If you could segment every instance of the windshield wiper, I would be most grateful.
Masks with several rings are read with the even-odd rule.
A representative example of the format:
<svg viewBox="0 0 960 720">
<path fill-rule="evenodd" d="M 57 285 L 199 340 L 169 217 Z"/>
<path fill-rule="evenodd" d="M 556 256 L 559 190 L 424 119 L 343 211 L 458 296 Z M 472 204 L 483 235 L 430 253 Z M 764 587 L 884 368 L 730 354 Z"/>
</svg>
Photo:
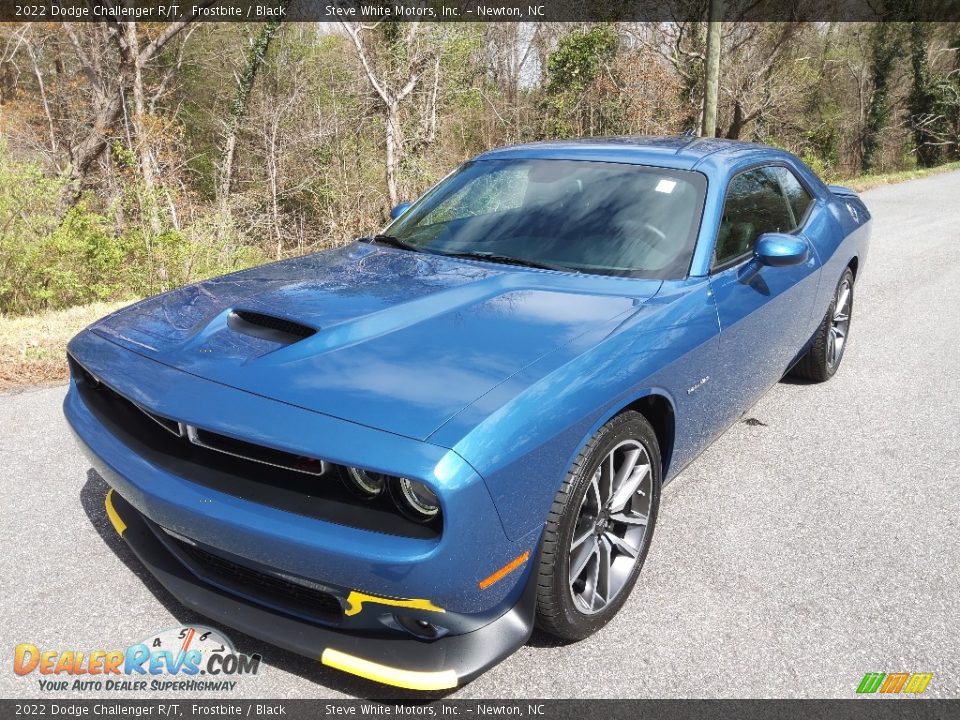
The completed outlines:
<svg viewBox="0 0 960 720">
<path fill-rule="evenodd" d="M 580 272 L 572 268 L 566 266 L 482 251 L 445 252 L 433 249 L 429 249 L 414 245 L 391 235 L 377 234 L 361 239 L 370 243 L 419 252 L 441 255 L 447 257 L 474 259 L 503 264 L 510 264 L 519 266 L 568 272 Z"/>
<path fill-rule="evenodd" d="M 415 251 L 419 252 L 422 248 L 406 242 L 392 235 L 377 234 L 361 239 L 372 244 L 377 244 L 402 249 Z"/>
<path fill-rule="evenodd" d="M 516 265 L 518 266 L 567 272 L 580 272 L 567 266 L 549 263 L 493 253 L 482 251 L 464 251 L 462 252 L 445 252 L 441 254 L 447 257 L 474 259 L 496 263 Z"/>
</svg>

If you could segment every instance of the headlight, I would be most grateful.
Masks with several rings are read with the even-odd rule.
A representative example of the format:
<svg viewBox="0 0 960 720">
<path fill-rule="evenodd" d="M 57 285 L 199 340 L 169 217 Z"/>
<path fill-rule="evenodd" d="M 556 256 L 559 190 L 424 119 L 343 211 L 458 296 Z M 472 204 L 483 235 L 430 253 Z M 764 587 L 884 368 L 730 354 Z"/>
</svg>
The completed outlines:
<svg viewBox="0 0 960 720">
<path fill-rule="evenodd" d="M 439 502 L 435 493 L 422 483 L 406 478 L 400 478 L 391 485 L 398 506 L 402 512 L 412 519 L 419 522 L 427 522 L 436 517 L 439 511 Z"/>
<path fill-rule="evenodd" d="M 362 469 L 351 467 L 346 467 L 346 474 L 347 482 L 351 489 L 368 498 L 373 498 L 382 494 L 387 484 L 387 480 L 386 476 L 379 473 L 370 472 Z"/>
<path fill-rule="evenodd" d="M 372 501 L 388 494 L 396 507 L 405 517 L 416 522 L 426 524 L 437 518 L 440 512 L 439 501 L 435 493 L 423 483 L 403 477 L 395 476 L 354 467 L 341 466 L 341 479 L 353 493 Z"/>
</svg>

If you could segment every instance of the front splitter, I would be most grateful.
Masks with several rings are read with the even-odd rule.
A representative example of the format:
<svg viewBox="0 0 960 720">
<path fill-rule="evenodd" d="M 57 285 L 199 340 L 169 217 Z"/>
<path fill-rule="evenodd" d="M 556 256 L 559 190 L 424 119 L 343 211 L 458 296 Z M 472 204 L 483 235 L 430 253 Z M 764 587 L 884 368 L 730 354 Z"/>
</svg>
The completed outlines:
<svg viewBox="0 0 960 720">
<path fill-rule="evenodd" d="M 374 681 L 400 688 L 424 691 L 449 690 L 468 682 L 500 662 L 524 645 L 532 634 L 536 602 L 536 574 L 532 573 L 518 603 L 496 620 L 472 632 L 426 641 L 396 632 L 380 634 L 348 632 L 318 625 L 273 610 L 227 593 L 202 581 L 178 560 L 156 536 L 140 513 L 111 489 L 105 499 L 107 514 L 115 528 L 139 559 L 164 587 L 184 605 L 203 615 L 258 639 L 321 662 L 327 666 Z"/>
</svg>

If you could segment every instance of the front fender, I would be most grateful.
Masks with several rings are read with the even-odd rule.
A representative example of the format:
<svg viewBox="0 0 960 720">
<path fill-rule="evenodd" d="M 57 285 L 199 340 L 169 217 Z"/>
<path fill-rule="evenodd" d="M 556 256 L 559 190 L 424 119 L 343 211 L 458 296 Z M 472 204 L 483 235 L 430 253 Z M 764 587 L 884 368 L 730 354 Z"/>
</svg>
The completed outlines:
<svg viewBox="0 0 960 720">
<path fill-rule="evenodd" d="M 467 431 L 456 424 L 443 428 L 430 440 L 452 448 L 475 468 L 488 486 L 508 537 L 516 539 L 542 526 L 559 487 L 576 456 L 601 425 L 636 400 L 655 393 L 667 399 L 674 411 L 676 441 L 672 449 L 673 463 L 681 466 L 703 446 L 705 433 L 704 417 L 709 414 L 709 393 L 686 392 L 708 375 L 718 356 L 716 314 L 708 283 L 702 279 L 672 283 L 661 294 L 576 359 L 562 364 L 549 357 L 526 369 L 487 395 L 470 413 L 486 415 Z"/>
</svg>

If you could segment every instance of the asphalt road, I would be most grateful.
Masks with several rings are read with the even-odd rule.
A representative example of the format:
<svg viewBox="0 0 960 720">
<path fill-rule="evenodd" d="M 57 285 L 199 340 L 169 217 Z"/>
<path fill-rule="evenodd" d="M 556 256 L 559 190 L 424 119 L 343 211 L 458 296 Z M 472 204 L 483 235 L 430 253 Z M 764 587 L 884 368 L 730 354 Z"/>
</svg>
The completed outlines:
<svg viewBox="0 0 960 720">
<path fill-rule="evenodd" d="M 666 489 L 654 543 L 637 588 L 619 616 L 595 637 L 564 647 L 539 634 L 511 658 L 456 693 L 453 697 L 851 697 L 865 671 L 934 672 L 926 696 L 960 697 L 960 303 L 960 172 L 875 189 L 864 195 L 876 218 L 872 250 L 858 288 L 850 343 L 840 372 L 824 386 L 780 382 L 746 415 L 760 423 L 739 422 Z M 38 696 L 36 676 L 21 679 L 10 670 L 14 646 L 22 641 L 64 650 L 124 647 L 164 628 L 204 621 L 178 604 L 140 568 L 109 525 L 102 508 L 103 484 L 76 449 L 61 414 L 62 386 L 0 396 L 0 570 L 2 576 L 0 696 Z M 385 690 L 227 630 L 241 650 L 265 655 L 260 675 L 242 682 L 233 697 L 383 697 Z"/>
</svg>

